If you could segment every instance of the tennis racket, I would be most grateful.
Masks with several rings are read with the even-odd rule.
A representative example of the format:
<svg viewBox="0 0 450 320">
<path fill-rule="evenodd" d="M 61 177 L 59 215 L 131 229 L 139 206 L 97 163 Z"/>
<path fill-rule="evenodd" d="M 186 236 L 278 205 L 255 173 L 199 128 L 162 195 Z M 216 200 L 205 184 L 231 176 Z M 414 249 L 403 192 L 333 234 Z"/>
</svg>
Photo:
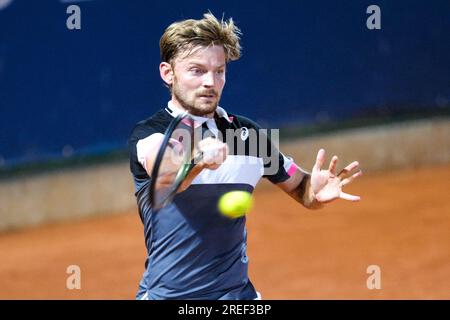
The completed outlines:
<svg viewBox="0 0 450 320">
<path fill-rule="evenodd" d="M 164 207 L 172 201 L 183 181 L 192 169 L 202 158 L 202 154 L 197 152 L 194 156 L 195 149 L 194 142 L 194 121 L 187 112 L 175 117 L 166 129 L 163 140 L 157 154 L 151 174 L 150 193 L 152 210 L 159 210 Z"/>
</svg>

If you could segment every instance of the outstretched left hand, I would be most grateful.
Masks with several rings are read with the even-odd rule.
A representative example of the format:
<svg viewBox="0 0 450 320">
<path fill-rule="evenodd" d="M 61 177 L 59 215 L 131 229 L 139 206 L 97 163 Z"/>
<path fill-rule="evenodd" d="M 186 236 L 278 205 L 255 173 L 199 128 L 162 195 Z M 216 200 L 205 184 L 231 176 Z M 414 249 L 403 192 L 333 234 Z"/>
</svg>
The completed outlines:
<svg viewBox="0 0 450 320">
<path fill-rule="evenodd" d="M 342 191 L 342 187 L 348 184 L 358 177 L 362 175 L 362 171 L 360 170 L 350 176 L 352 171 L 359 168 L 359 164 L 356 160 L 348 165 L 336 175 L 336 166 L 338 158 L 337 156 L 333 156 L 330 162 L 329 169 L 325 171 L 321 169 L 325 161 L 325 149 L 320 149 L 317 155 L 316 162 L 312 170 L 311 177 L 311 187 L 317 201 L 323 203 L 329 202 L 335 199 L 339 198 L 351 201 L 359 201 L 361 197 L 354 195 L 348 194 Z"/>
</svg>

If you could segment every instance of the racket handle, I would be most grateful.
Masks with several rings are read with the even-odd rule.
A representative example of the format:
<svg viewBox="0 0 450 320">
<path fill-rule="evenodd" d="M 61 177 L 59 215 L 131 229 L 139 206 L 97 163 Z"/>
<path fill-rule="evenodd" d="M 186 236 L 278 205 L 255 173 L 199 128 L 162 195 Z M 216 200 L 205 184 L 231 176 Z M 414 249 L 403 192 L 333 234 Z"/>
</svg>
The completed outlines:
<svg viewBox="0 0 450 320">
<path fill-rule="evenodd" d="M 202 152 L 198 152 L 191 161 L 189 171 L 192 170 L 193 167 L 201 161 L 203 157 L 203 153 Z"/>
</svg>

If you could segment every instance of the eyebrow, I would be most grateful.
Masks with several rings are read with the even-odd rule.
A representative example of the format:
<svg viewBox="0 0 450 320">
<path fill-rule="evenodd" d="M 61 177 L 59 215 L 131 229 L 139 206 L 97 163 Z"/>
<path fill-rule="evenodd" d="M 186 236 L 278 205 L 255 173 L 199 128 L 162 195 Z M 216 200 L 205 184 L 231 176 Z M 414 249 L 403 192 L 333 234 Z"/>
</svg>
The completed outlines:
<svg viewBox="0 0 450 320">
<path fill-rule="evenodd" d="M 196 66 L 205 67 L 205 65 L 199 62 L 193 61 L 191 62 L 190 63 L 189 61 L 188 66 Z M 225 64 L 218 66 L 217 69 L 223 68 L 227 65 Z"/>
</svg>

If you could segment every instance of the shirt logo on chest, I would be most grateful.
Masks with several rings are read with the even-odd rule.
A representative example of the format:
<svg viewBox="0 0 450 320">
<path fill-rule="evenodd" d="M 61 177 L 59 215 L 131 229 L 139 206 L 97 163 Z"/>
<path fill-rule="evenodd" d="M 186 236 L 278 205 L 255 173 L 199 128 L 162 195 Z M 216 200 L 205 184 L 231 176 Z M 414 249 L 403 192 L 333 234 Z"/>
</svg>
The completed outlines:
<svg viewBox="0 0 450 320">
<path fill-rule="evenodd" d="M 241 133 L 240 136 L 242 141 L 244 141 L 248 138 L 249 134 L 249 132 L 247 128 L 246 127 L 242 127 L 241 129 Z"/>
</svg>

